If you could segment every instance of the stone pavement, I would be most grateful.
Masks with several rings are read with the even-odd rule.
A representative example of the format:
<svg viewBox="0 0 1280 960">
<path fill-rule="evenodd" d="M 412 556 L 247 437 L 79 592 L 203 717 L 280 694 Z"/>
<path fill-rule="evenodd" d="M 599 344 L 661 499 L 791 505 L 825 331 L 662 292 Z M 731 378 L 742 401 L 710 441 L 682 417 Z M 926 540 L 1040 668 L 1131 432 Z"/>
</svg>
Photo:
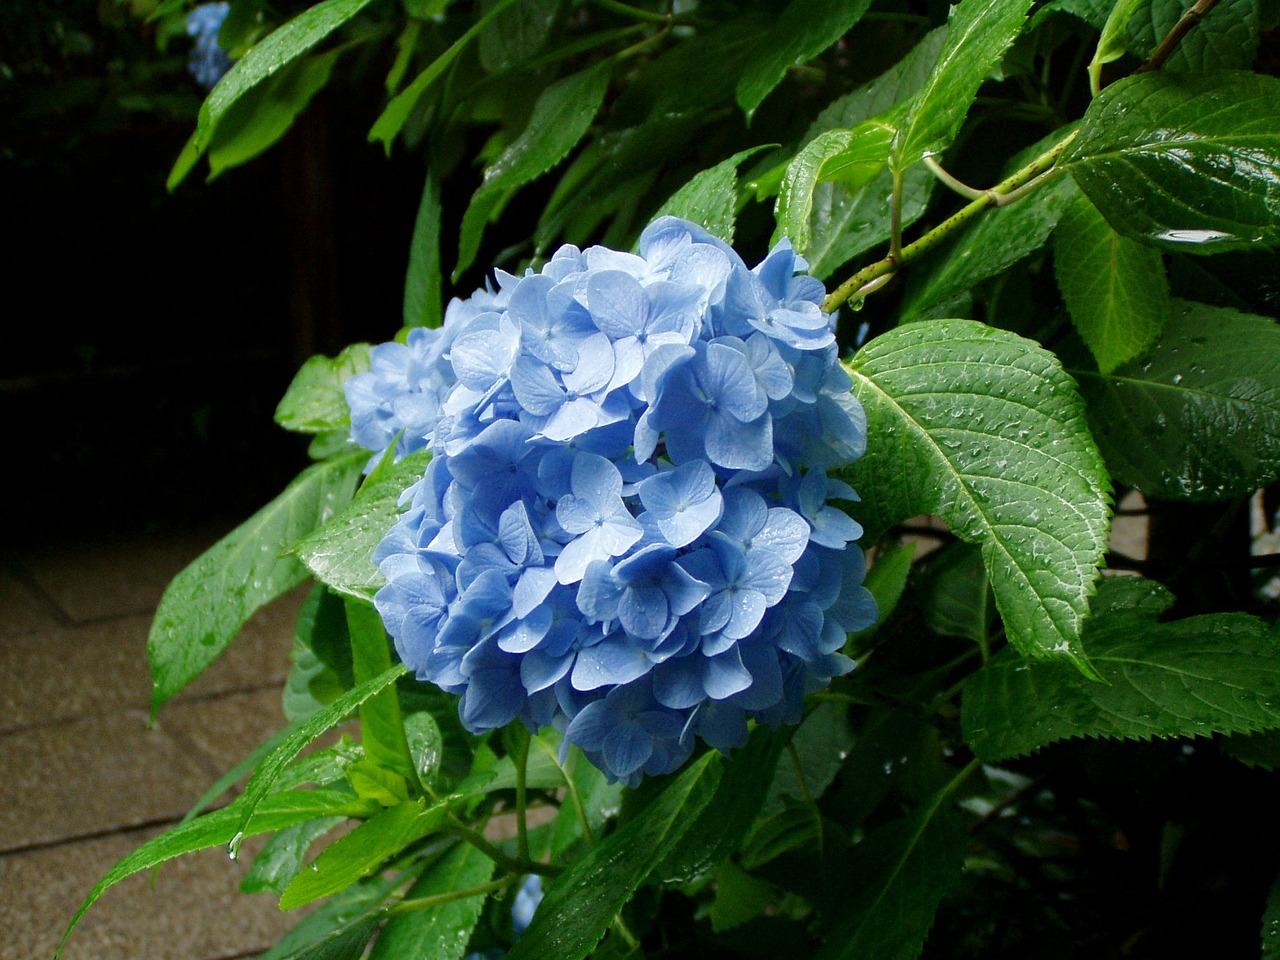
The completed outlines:
<svg viewBox="0 0 1280 960">
<path fill-rule="evenodd" d="M 278 689 L 288 670 L 292 623 L 303 593 L 290 594 L 258 613 L 219 661 L 163 709 L 155 727 L 147 727 L 149 687 L 145 648 L 151 614 L 169 578 L 230 527 L 213 525 L 184 536 L 147 537 L 93 544 L 56 544 L 39 550 L 0 554 L 0 931 L 0 957 L 49 958 L 82 898 L 116 861 L 177 820 L 217 777 L 284 724 Z M 63 956 L 70 960 L 219 960 L 256 955 L 274 942 L 300 918 L 280 913 L 274 897 L 239 895 L 237 888 L 248 863 L 230 861 L 222 849 L 213 849 L 168 862 L 154 876 L 139 874 L 109 890 L 74 931 Z"/>
</svg>

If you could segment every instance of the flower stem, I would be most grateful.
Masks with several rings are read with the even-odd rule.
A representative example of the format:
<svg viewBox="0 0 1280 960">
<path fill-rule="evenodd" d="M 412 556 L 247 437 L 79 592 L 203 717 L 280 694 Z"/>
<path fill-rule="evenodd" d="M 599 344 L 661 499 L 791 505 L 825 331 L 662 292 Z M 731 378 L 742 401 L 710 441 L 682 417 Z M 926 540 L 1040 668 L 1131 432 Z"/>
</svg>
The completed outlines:
<svg viewBox="0 0 1280 960">
<path fill-rule="evenodd" d="M 860 299 L 872 290 L 871 284 L 894 273 L 902 266 L 918 258 L 961 229 L 987 209 L 1012 202 L 1041 186 L 1059 172 L 1055 167 L 1056 162 L 1077 133 L 1073 131 L 1060 141 L 990 190 L 984 192 L 955 214 L 913 242 L 860 270 L 834 290 L 823 303 L 822 310 L 828 314 L 851 299 Z"/>
<path fill-rule="evenodd" d="M 478 886 L 424 897 L 407 899 L 387 908 L 384 913 L 389 916 L 428 908 L 462 899 L 485 894 L 501 889 L 509 885 L 518 875 L 512 874 Z"/>
<path fill-rule="evenodd" d="M 512 759 L 515 765 L 516 795 L 516 822 L 518 855 L 521 860 L 529 860 L 529 848 L 527 818 L 527 768 L 530 738 L 529 732 L 521 725 L 517 725 L 517 733 L 515 739 L 515 754 Z"/>
<path fill-rule="evenodd" d="M 534 873 L 549 876 L 556 876 L 563 872 L 563 868 L 526 858 L 514 858 L 509 856 L 486 839 L 478 832 L 467 826 L 451 815 L 449 826 L 451 832 L 483 853 L 500 866 L 515 874 Z"/>
<path fill-rule="evenodd" d="M 641 9 L 616 0 L 589 0 L 593 4 L 601 8 L 626 17 L 649 22 L 668 24 L 675 18 L 673 13 L 662 13 Z"/>
<path fill-rule="evenodd" d="M 1186 10 L 1162 40 L 1147 60 L 1133 72 L 1134 74 L 1159 70 L 1174 51 L 1187 33 L 1206 17 L 1219 0 L 1199 0 L 1194 5 Z"/>
</svg>

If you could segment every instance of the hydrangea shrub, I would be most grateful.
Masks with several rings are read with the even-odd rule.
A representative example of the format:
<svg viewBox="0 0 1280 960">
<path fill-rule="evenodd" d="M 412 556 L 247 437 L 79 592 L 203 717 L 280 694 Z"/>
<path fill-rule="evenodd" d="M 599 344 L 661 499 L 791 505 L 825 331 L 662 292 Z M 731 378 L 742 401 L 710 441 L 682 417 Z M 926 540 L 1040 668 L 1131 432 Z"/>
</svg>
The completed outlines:
<svg viewBox="0 0 1280 960">
<path fill-rule="evenodd" d="M 460 695 L 461 721 L 476 733 L 520 719 L 532 729 L 553 725 L 613 778 L 636 785 L 643 774 L 669 774 L 687 759 L 697 737 L 724 751 L 746 743 L 749 720 L 797 723 L 805 696 L 854 665 L 842 652 L 848 634 L 875 622 L 876 605 L 864 586 L 859 526 L 836 504 L 857 499 L 854 490 L 826 472 L 859 458 L 866 445 L 865 418 L 838 359 L 833 317 L 820 309 L 825 292 L 785 240 L 750 270 L 732 248 L 690 222 L 667 216 L 644 230 L 636 253 L 566 246 L 522 277 L 499 272 L 497 287 L 451 303 L 440 329 L 414 328 L 404 342 L 374 347 L 370 369 L 346 382 L 353 438 L 380 459 L 427 447 L 433 455 L 424 477 L 405 493 L 406 512 L 374 554 L 387 581 L 374 600 L 401 657 L 418 678 Z"/>
</svg>

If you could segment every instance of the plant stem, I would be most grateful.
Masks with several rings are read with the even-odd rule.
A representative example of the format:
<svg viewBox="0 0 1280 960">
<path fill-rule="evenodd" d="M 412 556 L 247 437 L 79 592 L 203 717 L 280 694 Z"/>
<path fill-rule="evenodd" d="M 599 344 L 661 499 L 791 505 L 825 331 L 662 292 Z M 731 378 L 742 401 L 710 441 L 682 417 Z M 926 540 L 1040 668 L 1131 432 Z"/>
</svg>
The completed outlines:
<svg viewBox="0 0 1280 960">
<path fill-rule="evenodd" d="M 521 860 L 529 860 L 529 848 L 527 818 L 527 767 L 530 737 L 528 732 L 521 724 L 518 728 L 516 754 L 513 758 L 515 765 L 516 793 L 516 822 L 518 855 Z"/>
<path fill-rule="evenodd" d="M 829 313 L 851 299 L 861 299 L 869 291 L 864 289 L 874 282 L 894 273 L 903 266 L 918 258 L 961 229 L 987 209 L 1012 202 L 1039 187 L 1057 173 L 1054 165 L 1076 134 L 1074 130 L 1052 147 L 1000 183 L 971 202 L 955 214 L 894 254 L 892 250 L 888 256 L 861 269 L 839 286 L 827 297 L 822 306 L 823 311 Z"/>
<path fill-rule="evenodd" d="M 507 887 L 518 875 L 512 874 L 475 887 L 418 898 L 407 899 L 387 908 L 384 913 L 389 916 L 432 907 L 442 904 L 485 894 Z"/>
<path fill-rule="evenodd" d="M 563 872 L 563 868 L 526 858 L 522 859 L 512 858 L 491 843 L 478 832 L 467 826 L 451 815 L 449 826 L 451 832 L 483 853 L 500 866 L 515 874 L 535 873 L 548 876 L 556 876 Z"/>
<path fill-rule="evenodd" d="M 1187 9 L 1162 40 L 1146 61 L 1133 72 L 1136 74 L 1159 70 L 1174 51 L 1185 35 L 1208 15 L 1219 0 L 1198 0 L 1193 6 Z"/>
<path fill-rule="evenodd" d="M 650 22 L 667 24 L 673 21 L 675 15 L 671 13 L 659 13 L 638 8 L 616 0 L 589 0 L 594 5 L 625 17 Z"/>
<path fill-rule="evenodd" d="M 575 811 L 583 830 L 583 837 L 588 846 L 594 845 L 595 839 L 580 792 L 573 778 L 549 746 L 540 738 L 534 738 L 532 742 L 551 757 L 556 763 L 560 770 L 566 785 L 566 789 L 573 803 Z"/>
</svg>

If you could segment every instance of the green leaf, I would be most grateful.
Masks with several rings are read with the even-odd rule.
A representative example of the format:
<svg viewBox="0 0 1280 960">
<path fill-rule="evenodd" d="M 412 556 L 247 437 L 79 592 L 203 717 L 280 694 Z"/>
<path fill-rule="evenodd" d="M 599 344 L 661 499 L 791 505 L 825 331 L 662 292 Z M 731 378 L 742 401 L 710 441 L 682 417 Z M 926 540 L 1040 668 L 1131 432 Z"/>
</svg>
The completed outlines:
<svg viewBox="0 0 1280 960">
<path fill-rule="evenodd" d="M 543 174 L 559 163 L 584 136 L 602 105 L 611 75 L 608 62 L 604 61 L 588 69 L 558 80 L 539 95 L 526 128 L 485 171 L 483 184 L 473 197 L 462 221 L 458 264 L 454 271 L 454 279 L 471 264 L 479 247 L 484 228 L 499 198 Z"/>
<path fill-rule="evenodd" d="M 518 0 L 499 0 L 496 4 L 478 20 L 442 54 L 438 57 L 407 87 L 391 100 L 375 122 L 368 135 L 368 140 L 382 142 L 388 155 L 394 140 L 427 90 L 452 64 L 457 57 L 484 28 L 505 10 L 513 5 Z"/>
<path fill-rule="evenodd" d="M 1129 22 L 1139 7 L 1151 0 L 1117 0 L 1105 22 L 1093 57 L 1088 66 L 1092 91 L 1096 97 L 1101 88 L 1101 67 L 1120 58 L 1126 51 L 1125 41 Z"/>
<path fill-rule="evenodd" d="M 885 200 L 892 190 L 892 175 L 885 169 L 856 191 L 839 182 L 819 183 L 812 194 L 809 232 L 811 239 L 805 255 L 810 263 L 810 272 L 823 280 L 854 257 L 889 239 L 890 229 L 889 214 Z M 807 141 L 828 130 L 855 127 L 911 97 L 926 82 L 946 38 L 946 27 L 930 31 L 909 53 L 883 74 L 830 104 L 808 130 Z M 926 168 L 915 167 L 905 173 L 901 216 L 904 227 L 922 216 L 935 179 Z"/>
<path fill-rule="evenodd" d="M 412 843 L 438 830 L 444 822 L 447 810 L 444 805 L 427 807 L 422 800 L 404 802 L 380 812 L 329 846 L 304 870 L 293 879 L 280 899 L 281 910 L 290 910 L 344 889 L 378 869 L 387 858 L 399 854 Z"/>
<path fill-rule="evenodd" d="M 559 16 L 560 0 L 523 0 L 514 7 L 502 10 L 480 35 L 478 46 L 479 59 L 484 69 L 492 73 L 530 59 L 544 47 Z M 481 8 L 498 6 L 493 2 L 483 2 Z"/>
<path fill-rule="evenodd" d="M 844 0 L 834 3 L 829 0 L 791 0 L 770 30 L 760 35 L 760 41 L 738 81 L 736 89 L 737 102 L 748 115 L 752 114 L 790 68 L 812 59 L 824 51 L 860 20 L 870 5 L 870 0 Z"/>
<path fill-rule="evenodd" d="M 469 938 L 479 918 L 486 898 L 483 894 L 393 916 L 380 934 L 369 960 L 458 960 L 465 952 Z M 407 893 L 405 899 L 410 900 L 450 893 L 479 886 L 491 880 L 494 863 L 470 844 L 462 843 L 452 849 L 431 866 Z"/>
<path fill-rule="evenodd" d="M 799 761 L 798 765 L 788 756 L 778 763 L 760 812 L 762 816 L 770 816 L 784 810 L 786 797 L 802 802 L 818 801 L 834 779 L 853 744 L 854 738 L 848 724 L 847 712 L 843 705 L 824 703 L 816 707 L 796 729 L 790 743 Z"/>
<path fill-rule="evenodd" d="M 1077 737 L 1127 739 L 1206 736 L 1214 732 L 1247 732 L 1280 727 L 1280 635 L 1262 620 L 1240 613 L 1212 614 L 1160 624 L 1155 618 L 1173 603 L 1173 596 L 1157 582 L 1130 578 L 1110 578 L 1100 587 L 1083 645 L 1103 682 L 1091 682 L 1061 663 L 1029 663 L 1003 652 L 972 676 L 964 687 L 962 720 L 965 738 L 977 755 L 990 761 L 1031 753 L 1054 741 Z"/>
<path fill-rule="evenodd" d="M 1213 500 L 1245 496 L 1258 487 L 1270 484 L 1280 472 L 1280 327 L 1270 318 L 1240 313 L 1231 309 L 1175 300 L 1165 332 L 1147 354 L 1105 376 L 1086 370 L 1072 371 L 1087 402 L 1094 433 L 1113 476 L 1151 496 L 1175 499 Z"/>
<path fill-rule="evenodd" d="M 789 238 L 797 252 L 804 254 L 810 246 L 810 224 L 816 187 L 820 181 L 839 181 L 849 191 L 856 191 L 863 187 L 884 168 L 895 131 L 891 123 L 880 119 L 870 119 L 851 129 L 830 130 L 817 136 L 800 151 L 788 166 L 778 197 L 775 213 L 780 234 Z"/>
<path fill-rule="evenodd" d="M 408 455 L 396 462 L 380 477 L 371 476 L 351 503 L 320 528 L 298 540 L 295 551 L 315 578 L 341 594 L 364 599 L 372 596 L 386 582 L 372 560 L 374 550 L 400 516 L 399 498 L 408 487 L 421 477 L 430 458 L 430 451 L 422 450 Z"/>
<path fill-rule="evenodd" d="M 250 779 L 238 804 L 243 810 L 240 822 L 247 828 L 256 808 L 270 792 L 273 784 L 288 764 L 303 748 L 317 737 L 341 722 L 364 702 L 408 672 L 404 665 L 398 665 L 379 676 L 348 691 L 323 709 L 305 720 L 263 761 Z M 230 838 L 229 850 L 234 857 L 246 830 Z"/>
<path fill-rule="evenodd" d="M 335 50 L 327 54 L 301 59 L 252 89 L 227 110 L 210 136 L 205 150 L 210 170 L 208 180 L 212 181 L 224 171 L 247 162 L 270 148 L 286 134 L 317 93 L 327 85 L 341 50 Z"/>
<path fill-rule="evenodd" d="M 1258 45 L 1260 28 L 1258 0 L 1220 0 L 1204 18 L 1182 38 L 1162 67 L 1163 71 L 1184 72 L 1223 69 L 1249 69 L 1253 64 Z M 1152 51 L 1195 0 L 1151 0 L 1141 14 L 1131 19 L 1127 33 L 1128 45 L 1134 53 L 1144 58 Z"/>
<path fill-rule="evenodd" d="M 443 315 L 443 287 L 441 269 L 441 232 L 442 226 L 441 185 L 434 167 L 428 167 L 422 195 L 415 220 L 405 284 L 403 307 L 403 322 L 405 326 L 422 326 L 437 328 L 441 326 Z"/>
<path fill-rule="evenodd" d="M 267 842 L 255 858 L 252 866 L 241 881 L 240 890 L 245 893 L 273 892 L 278 895 L 282 893 L 300 870 L 308 850 L 314 841 L 339 825 L 345 822 L 346 818 L 338 817 L 325 817 L 294 825 L 276 832 Z"/>
<path fill-rule="evenodd" d="M 736 207 L 738 195 L 736 170 L 740 163 L 769 145 L 761 145 L 741 151 L 718 164 L 696 175 L 667 200 L 655 214 L 653 219 L 666 215 L 676 216 L 698 224 L 729 244 L 733 241 Z"/>
<path fill-rule="evenodd" d="M 863 346 L 849 366 L 855 393 L 868 415 L 868 453 L 848 471 L 848 478 L 868 497 L 854 510 L 872 540 L 891 525 L 916 514 L 939 514 L 961 540 L 980 544 L 1009 638 L 1025 655 L 1065 657 L 1088 670 L 1078 639 L 1107 540 L 1109 487 L 1105 469 L 1084 423 L 1083 407 L 1073 383 L 1053 355 L 1022 337 L 970 321 L 942 320 L 905 325 Z"/>
<path fill-rule="evenodd" d="M 628 899 L 680 839 L 713 797 L 721 775 L 721 756 L 709 752 L 686 768 L 642 812 L 590 849 L 549 886 L 531 924 L 508 954 L 508 960 L 532 960 L 551 956 L 559 960 L 580 960 L 591 952 Z"/>
<path fill-rule="evenodd" d="M 1169 286 L 1160 251 L 1118 235 L 1087 198 L 1079 197 L 1066 213 L 1055 234 L 1054 262 L 1057 281 L 1073 323 L 1104 374 L 1144 352 L 1158 337 L 1170 314 Z"/>
<path fill-rule="evenodd" d="M 215 86 L 201 107 L 195 132 L 170 176 L 168 186 L 172 191 L 208 147 L 221 120 L 240 99 L 314 47 L 368 5 L 373 0 L 324 0 L 282 26 L 250 49 Z"/>
<path fill-rule="evenodd" d="M 931 560 L 921 587 L 919 602 L 926 623 L 931 630 L 943 636 L 955 636 L 971 640 L 985 650 L 995 613 L 992 603 L 992 593 L 980 549 L 971 544 L 958 543 L 948 546 Z"/>
<path fill-rule="evenodd" d="M 1268 895 L 1262 919 L 1261 932 L 1262 949 L 1261 954 L 1261 960 L 1277 960 L 1280 956 L 1280 876 L 1278 876 Z"/>
<path fill-rule="evenodd" d="M 826 932 L 826 944 L 814 960 L 912 960 L 919 955 L 941 900 L 959 879 L 968 845 L 968 832 L 962 820 L 950 811 L 931 806 L 907 818 L 882 826 L 854 848 L 855 863 L 850 872 L 861 881 L 851 896 L 841 896 L 843 907 Z"/>
<path fill-rule="evenodd" d="M 893 614 L 905 589 L 914 560 L 915 546 L 910 543 L 899 543 L 878 546 L 875 559 L 868 571 L 863 584 L 875 599 L 878 611 L 877 620 L 872 626 L 851 634 L 852 639 L 871 636 Z"/>
<path fill-rule="evenodd" d="M 1226 71 L 1205 74 L 1145 73 L 1113 83 L 1087 108 L 1080 133 L 1060 159 L 1111 225 L 1126 236 L 1187 253 L 1212 253 L 1280 243 L 1280 79 L 1256 74 Z"/>
<path fill-rule="evenodd" d="M 963 0 L 953 11 L 944 45 L 929 78 L 907 106 L 892 152 L 890 166 L 901 172 L 919 161 L 926 152 L 939 152 L 952 140 L 964 119 L 982 83 L 1022 28 L 1032 0 Z"/>
<path fill-rule="evenodd" d="M 252 835 L 284 829 L 294 824 L 332 815 L 347 817 L 367 816 L 371 811 L 370 804 L 355 799 L 350 794 L 324 790 L 306 790 L 277 793 L 263 798 L 254 811 L 249 811 L 243 799 L 223 808 L 182 824 L 150 840 L 118 862 L 95 886 L 78 909 L 63 936 L 58 949 L 60 953 L 68 937 L 84 914 L 103 893 L 120 880 L 186 853 L 228 843 L 238 834 Z"/>
<path fill-rule="evenodd" d="M 286 391 L 275 411 L 275 422 L 287 430 L 316 434 L 334 430 L 346 430 L 350 423 L 350 411 L 344 393 L 344 384 L 351 376 L 370 370 L 369 344 L 359 343 L 347 347 L 333 359 L 323 355 L 313 356 L 304 363 Z"/>
<path fill-rule="evenodd" d="M 173 579 L 160 600 L 148 639 L 148 655 L 152 676 L 152 718 L 161 705 L 210 665 L 222 652 L 256 609 L 302 583 L 307 573 L 297 560 L 283 553 L 350 500 L 368 452 L 362 451 L 308 467 L 277 497 L 209 549 Z"/>
<path fill-rule="evenodd" d="M 688 880 L 703 874 L 735 852 L 760 811 L 771 783 L 770 773 L 778 766 L 778 760 L 790 735 L 788 729 L 773 730 L 761 725 L 753 731 L 747 745 L 738 751 L 726 762 L 715 795 L 653 874 L 664 880 Z"/>
<path fill-rule="evenodd" d="M 1067 176 L 1059 176 L 1029 197 L 986 211 L 952 241 L 912 266 L 912 282 L 901 307 L 903 318 L 910 319 L 948 301 L 983 281 L 998 275 L 1043 246 L 1078 192 L 1073 181 Z"/>
<path fill-rule="evenodd" d="M 1270 771 L 1280 770 L 1280 730 L 1268 730 L 1249 734 L 1232 734 L 1221 737 L 1219 743 L 1223 753 L 1252 768 Z"/>
<path fill-rule="evenodd" d="M 393 686 L 366 700 L 360 707 L 361 740 L 371 763 L 412 781 L 415 775 L 396 691 Z M 363 684 L 391 669 L 393 663 L 388 637 L 379 614 L 370 602 L 347 597 L 344 601 L 351 640 L 353 669 L 356 683 Z"/>
<path fill-rule="evenodd" d="M 300 922 L 274 946 L 257 960 L 359 960 L 383 915 L 380 904 L 404 877 L 391 878 L 377 877 L 354 885 L 326 900 Z"/>
<path fill-rule="evenodd" d="M 305 719 L 320 710 L 354 685 L 350 644 L 342 598 L 330 591 L 322 584 L 316 584 L 302 605 L 295 624 L 291 658 L 292 663 L 283 693 L 283 713 L 291 722 Z"/>
</svg>

